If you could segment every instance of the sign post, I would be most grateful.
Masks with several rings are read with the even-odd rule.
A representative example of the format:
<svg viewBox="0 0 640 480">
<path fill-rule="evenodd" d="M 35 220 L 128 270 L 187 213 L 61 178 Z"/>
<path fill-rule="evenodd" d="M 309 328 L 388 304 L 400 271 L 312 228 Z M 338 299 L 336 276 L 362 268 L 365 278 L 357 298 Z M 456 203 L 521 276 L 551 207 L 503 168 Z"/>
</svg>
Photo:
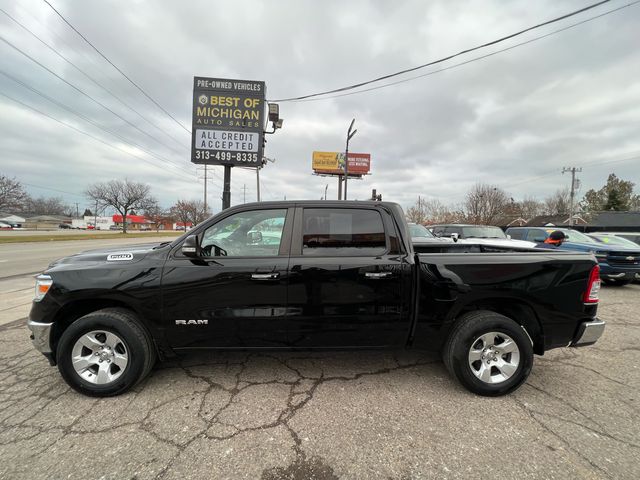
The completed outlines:
<svg viewBox="0 0 640 480">
<path fill-rule="evenodd" d="M 254 167 L 261 165 L 263 154 L 265 91 L 265 82 L 199 77 L 194 77 L 191 162 L 198 164 L 224 166 L 224 180 L 222 202 L 222 209 L 230 208 L 230 198 L 231 168 L 235 166 Z"/>
</svg>

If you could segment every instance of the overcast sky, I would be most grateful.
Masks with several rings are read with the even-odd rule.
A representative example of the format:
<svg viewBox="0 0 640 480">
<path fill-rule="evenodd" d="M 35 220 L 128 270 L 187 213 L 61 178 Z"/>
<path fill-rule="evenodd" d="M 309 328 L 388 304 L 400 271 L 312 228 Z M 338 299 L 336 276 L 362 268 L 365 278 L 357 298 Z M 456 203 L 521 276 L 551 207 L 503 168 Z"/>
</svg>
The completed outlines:
<svg viewBox="0 0 640 480">
<path fill-rule="evenodd" d="M 561 174 L 562 166 L 583 166 L 581 192 L 601 187 L 610 171 L 640 185 L 640 3 L 557 34 L 463 66 L 371 92 L 317 101 L 280 103 L 284 127 L 269 137 L 265 155 L 277 160 L 261 171 L 263 199 L 320 199 L 328 182 L 328 198 L 337 197 L 336 180 L 311 175 L 312 151 L 341 151 L 351 118 L 356 118 L 356 133 L 349 150 L 372 154 L 372 175 L 349 183 L 349 198 L 368 199 L 372 188 L 407 207 L 420 195 L 450 203 L 462 202 L 465 192 L 478 181 L 502 186 L 516 201 L 526 195 L 541 198 L 569 184 L 569 177 Z M 87 38 L 171 114 L 190 129 L 193 75 L 266 81 L 269 100 L 307 94 L 351 84 L 427 62 L 522 29 L 595 2 L 591 1 L 336 1 L 163 1 L 49 0 Z M 1 41 L 0 70 L 60 103 L 53 104 L 4 75 L 0 75 L 0 92 L 88 133 L 105 143 L 79 133 L 0 95 L 0 173 L 19 178 L 33 195 L 62 196 L 66 202 L 89 206 L 81 192 L 92 182 L 122 177 L 149 183 L 164 207 L 181 198 L 202 198 L 202 182 L 190 160 L 190 136 L 106 63 L 41 0 L 0 0 L 0 7 L 117 96 L 138 114 L 97 86 L 0 11 L 1 36 L 126 120 L 88 99 Z M 396 79 L 423 74 L 525 41 L 629 3 L 615 0 L 595 9 L 498 45 Z M 255 173 L 235 168 L 232 174 L 232 204 L 242 203 L 245 183 L 247 201 L 256 200 Z M 222 186 L 222 167 L 212 167 L 215 176 L 209 185 L 209 202 L 219 211 Z M 117 135 L 104 132 L 85 118 Z M 84 119 L 65 110 L 63 106 L 79 113 Z"/>
</svg>

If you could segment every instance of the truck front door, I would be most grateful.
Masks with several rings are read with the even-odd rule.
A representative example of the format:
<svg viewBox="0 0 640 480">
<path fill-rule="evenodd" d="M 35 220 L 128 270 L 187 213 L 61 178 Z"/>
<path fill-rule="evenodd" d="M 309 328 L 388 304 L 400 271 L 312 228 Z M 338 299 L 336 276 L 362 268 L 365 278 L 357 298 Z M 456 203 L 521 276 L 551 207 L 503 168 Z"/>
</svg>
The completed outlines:
<svg viewBox="0 0 640 480">
<path fill-rule="evenodd" d="M 410 291 L 411 267 L 401 252 L 391 217 L 386 211 L 372 206 L 360 208 L 337 208 L 307 207 L 297 209 L 290 259 L 288 311 L 290 316 L 289 329 L 289 341 L 293 347 L 361 347 L 405 345 L 409 326 L 408 303 L 402 296 Z M 394 235 L 386 235 L 391 230 Z"/>
<path fill-rule="evenodd" d="M 163 316 L 170 344 L 175 348 L 254 347 L 286 347 L 287 336 L 286 321 L 288 251 L 290 246 L 293 209 L 282 208 L 276 209 L 262 208 L 238 212 L 221 219 L 198 234 L 199 258 L 190 258 L 181 254 L 179 247 L 170 255 L 164 267 L 162 283 Z"/>
</svg>

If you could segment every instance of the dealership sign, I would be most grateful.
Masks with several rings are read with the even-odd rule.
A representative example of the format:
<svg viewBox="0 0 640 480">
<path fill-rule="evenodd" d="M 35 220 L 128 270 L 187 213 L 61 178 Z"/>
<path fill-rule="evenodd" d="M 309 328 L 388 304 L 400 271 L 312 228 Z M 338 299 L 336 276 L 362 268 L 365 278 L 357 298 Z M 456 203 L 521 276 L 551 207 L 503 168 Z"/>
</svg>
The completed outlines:
<svg viewBox="0 0 640 480">
<path fill-rule="evenodd" d="M 315 151 L 312 157 L 312 168 L 316 174 L 337 175 L 344 174 L 344 152 L 319 152 Z M 367 153 L 356 153 L 348 152 L 348 172 L 349 176 L 360 176 L 369 174 L 370 170 L 371 156 Z"/>
<path fill-rule="evenodd" d="M 204 164 L 251 166 L 261 165 L 263 149 L 265 93 L 265 82 L 195 77 L 194 78 L 192 128 L 192 163 Z"/>
</svg>

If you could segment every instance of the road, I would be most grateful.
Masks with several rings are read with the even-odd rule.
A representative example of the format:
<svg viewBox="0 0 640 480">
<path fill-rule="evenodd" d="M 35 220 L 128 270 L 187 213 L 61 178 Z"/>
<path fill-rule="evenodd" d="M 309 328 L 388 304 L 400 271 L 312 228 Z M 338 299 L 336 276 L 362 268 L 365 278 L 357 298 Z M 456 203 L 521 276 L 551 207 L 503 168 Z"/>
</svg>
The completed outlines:
<svg viewBox="0 0 640 480">
<path fill-rule="evenodd" d="M 22 479 L 75 478 L 181 479 L 185 478 L 308 479 L 424 479 L 430 478 L 635 479 L 640 478 L 640 317 L 640 284 L 619 288 L 603 288 L 599 316 L 607 321 L 605 336 L 593 347 L 554 350 L 537 359 L 528 382 L 511 396 L 493 399 L 473 396 L 450 379 L 437 355 L 403 351 L 392 352 L 198 353 L 156 366 L 149 378 L 125 395 L 107 399 L 94 399 L 75 394 L 31 344 L 22 318 L 0 327 L 0 478 Z M 13 301 L 18 292 L 7 293 L 3 301 Z"/>
<path fill-rule="evenodd" d="M 141 243 L 170 241 L 172 237 L 154 236 L 150 233 L 148 238 L 89 240 L 56 241 L 25 243 L 14 243 L 0 244 L 0 325 L 4 324 L 27 315 L 33 293 L 33 276 L 46 268 L 53 260 L 76 253 L 80 251 L 104 247 Z"/>
</svg>

